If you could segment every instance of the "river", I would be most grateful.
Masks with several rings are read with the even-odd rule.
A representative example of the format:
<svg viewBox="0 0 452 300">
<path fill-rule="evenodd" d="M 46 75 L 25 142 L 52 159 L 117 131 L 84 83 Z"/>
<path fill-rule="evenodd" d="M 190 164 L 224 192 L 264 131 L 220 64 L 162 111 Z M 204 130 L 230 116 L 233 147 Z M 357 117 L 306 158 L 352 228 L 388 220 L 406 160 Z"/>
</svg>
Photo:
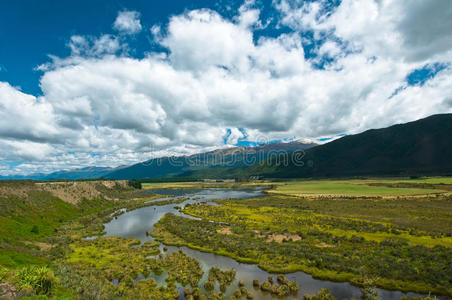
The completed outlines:
<svg viewBox="0 0 452 300">
<path fill-rule="evenodd" d="M 206 189 L 186 189 L 172 190 L 168 189 L 154 190 L 145 190 L 144 192 L 176 196 L 172 199 L 180 197 L 187 198 L 183 203 L 144 207 L 122 214 L 105 225 L 106 236 L 117 236 L 138 239 L 144 242 L 153 240 L 152 236 L 146 236 L 146 231 L 150 232 L 154 230 L 154 226 L 167 212 L 190 218 L 194 218 L 178 211 L 176 207 L 182 207 L 187 204 L 204 202 L 213 205 L 218 205 L 212 200 L 234 198 L 239 199 L 260 197 L 264 195 L 262 189 L 204 188 Z M 236 269 L 236 280 L 226 289 L 225 300 L 238 288 L 238 280 L 244 280 L 246 288 L 253 293 L 255 299 L 277 299 L 270 294 L 262 292 L 252 286 L 252 280 L 257 279 L 261 282 L 267 280 L 269 275 L 273 275 L 276 282 L 276 274 L 272 274 L 262 270 L 257 265 L 240 263 L 228 257 L 199 251 L 184 247 L 178 247 L 168 246 L 168 253 L 181 250 L 189 256 L 198 260 L 204 273 L 200 283 L 201 288 L 207 278 L 209 269 L 214 266 L 223 269 Z M 359 288 L 347 283 L 340 283 L 315 279 L 311 275 L 301 272 L 284 274 L 289 280 L 298 282 L 299 288 L 298 294 L 287 297 L 283 299 L 300 299 L 305 294 L 314 294 L 326 287 L 337 299 L 348 299 L 352 298 L 360 299 L 362 294 Z M 403 293 L 399 291 L 389 291 L 378 288 L 380 299 L 400 299 L 404 294 L 411 297 L 420 295 L 415 293 Z M 160 284 L 165 284 L 166 271 L 161 276 L 150 275 Z M 181 297 L 183 299 L 183 287 L 178 286 Z M 218 283 L 215 290 L 219 290 Z M 161 250 L 163 254 L 163 244 Z M 163 199 L 151 200 L 158 201 Z M 167 200 L 172 198 L 163 198 Z"/>
</svg>

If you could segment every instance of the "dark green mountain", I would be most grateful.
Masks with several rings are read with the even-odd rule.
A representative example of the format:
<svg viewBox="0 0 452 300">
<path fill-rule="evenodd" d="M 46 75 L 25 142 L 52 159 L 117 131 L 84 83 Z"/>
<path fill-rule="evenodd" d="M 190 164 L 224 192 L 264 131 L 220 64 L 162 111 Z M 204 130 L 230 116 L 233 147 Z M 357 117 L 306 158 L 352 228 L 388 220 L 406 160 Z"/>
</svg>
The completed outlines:
<svg viewBox="0 0 452 300">
<path fill-rule="evenodd" d="M 232 176 L 240 174 L 253 175 L 263 175 L 267 177 L 330 177 L 384 175 L 452 175 L 452 114 L 439 114 L 412 122 L 391 126 L 387 128 L 369 130 L 359 134 L 345 136 L 329 143 L 311 148 L 304 153 L 296 152 L 283 157 L 270 159 L 264 164 L 257 164 L 244 169 L 228 170 Z M 303 165 L 295 163 L 302 156 Z"/>
</svg>

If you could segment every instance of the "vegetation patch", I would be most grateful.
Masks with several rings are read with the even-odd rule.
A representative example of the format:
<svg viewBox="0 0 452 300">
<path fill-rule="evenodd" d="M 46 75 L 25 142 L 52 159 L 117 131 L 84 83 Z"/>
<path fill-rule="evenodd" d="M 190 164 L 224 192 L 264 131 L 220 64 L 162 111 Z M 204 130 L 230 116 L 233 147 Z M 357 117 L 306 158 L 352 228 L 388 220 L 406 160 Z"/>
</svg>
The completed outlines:
<svg viewBox="0 0 452 300">
<path fill-rule="evenodd" d="M 452 258 L 452 248 L 444 245 L 451 245 L 448 229 L 443 226 L 442 222 L 450 222 L 451 212 L 449 206 L 450 196 L 444 195 L 437 197 L 418 199 L 349 198 L 343 197 L 336 199 L 327 198 L 315 199 L 293 197 L 271 196 L 264 198 L 216 201 L 220 206 L 195 204 L 185 206 L 184 212 L 204 220 L 194 220 L 168 214 L 157 223 L 153 234 L 163 242 L 176 245 L 184 245 L 201 250 L 229 256 L 239 261 L 256 263 L 267 271 L 283 273 L 301 270 L 312 274 L 318 278 L 350 282 L 362 286 L 362 275 L 379 278 L 374 284 L 384 288 L 427 293 L 452 294 L 452 268 L 449 262 Z M 429 213 L 435 214 L 439 218 L 420 223 L 416 220 L 416 216 L 425 216 L 426 206 L 430 208 Z M 344 203 L 348 204 L 343 208 L 338 208 Z M 273 240 L 276 235 L 279 239 Z"/>
<path fill-rule="evenodd" d="M 209 270 L 208 279 L 204 284 L 204 288 L 208 291 L 213 291 L 215 284 L 215 282 L 218 282 L 220 287 L 220 292 L 223 293 L 225 292 L 227 287 L 232 283 L 235 278 L 236 272 L 234 269 L 230 270 L 222 270 L 218 268 L 214 267 L 213 267 Z"/>
</svg>

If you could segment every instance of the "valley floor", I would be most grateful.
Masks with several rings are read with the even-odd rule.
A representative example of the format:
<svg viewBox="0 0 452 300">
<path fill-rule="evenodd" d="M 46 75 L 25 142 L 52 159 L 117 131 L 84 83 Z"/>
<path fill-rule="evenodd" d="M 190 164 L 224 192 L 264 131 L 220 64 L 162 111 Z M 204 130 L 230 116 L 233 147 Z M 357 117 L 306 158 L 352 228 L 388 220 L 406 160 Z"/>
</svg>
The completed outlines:
<svg viewBox="0 0 452 300">
<path fill-rule="evenodd" d="M 370 280 L 377 286 L 390 289 L 452 295 L 452 202 L 450 178 L 433 178 L 421 180 L 340 180 L 296 181 L 271 183 L 273 187 L 264 198 L 216 201 L 219 205 L 192 205 L 184 207 L 183 212 L 203 220 L 194 220 L 168 214 L 159 222 L 154 234 L 166 244 L 187 246 L 228 256 L 240 261 L 256 263 L 262 268 L 272 272 L 285 273 L 297 271 L 307 272 L 319 278 L 340 281 L 348 281 L 358 285 Z"/>
<path fill-rule="evenodd" d="M 258 187 L 267 188 L 265 197 L 250 199 L 218 199 L 217 205 L 195 204 L 180 208 L 181 212 L 201 219 L 191 219 L 168 213 L 159 221 L 151 234 L 166 245 L 184 245 L 192 248 L 228 256 L 242 262 L 258 264 L 260 268 L 276 273 L 307 272 L 318 278 L 349 282 L 362 287 L 368 298 L 373 300 L 374 287 L 452 296 L 452 180 L 448 177 L 422 179 L 304 180 L 269 182 L 223 183 L 162 183 L 144 184 L 145 189 Z M 222 295 L 209 290 L 210 285 L 229 285 L 232 270 L 210 270 L 208 284 L 201 291 L 198 286 L 202 273 L 199 262 L 181 252 L 163 254 L 159 242 L 147 242 L 141 245 L 138 240 L 115 237 L 102 237 L 105 223 L 117 217 L 125 211 L 145 206 L 155 206 L 182 202 L 171 198 L 151 202 L 147 201 L 163 196 L 142 193 L 123 182 L 94 182 L 89 184 L 50 186 L 43 187 L 32 183 L 0 183 L 0 297 L 9 295 L 33 297 L 40 294 L 53 299 L 172 299 L 178 296 L 177 286 L 186 286 L 186 299 L 222 299 Z M 259 283 L 258 288 L 275 289 L 274 293 L 292 293 L 293 283 L 282 277 L 276 283 Z M 233 299 L 252 297 L 248 290 L 238 287 Z M 164 283 L 157 282 L 150 274 L 157 276 L 163 272 L 168 274 Z M 333 299 L 327 291 L 321 291 L 314 299 Z"/>
</svg>

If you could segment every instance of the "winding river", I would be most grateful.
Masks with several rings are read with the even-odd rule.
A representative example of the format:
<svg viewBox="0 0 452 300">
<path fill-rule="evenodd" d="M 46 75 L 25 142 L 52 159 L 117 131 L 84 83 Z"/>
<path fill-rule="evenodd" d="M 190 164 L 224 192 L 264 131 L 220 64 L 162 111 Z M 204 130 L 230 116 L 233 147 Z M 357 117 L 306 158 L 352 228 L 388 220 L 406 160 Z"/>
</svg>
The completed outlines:
<svg viewBox="0 0 452 300">
<path fill-rule="evenodd" d="M 154 230 L 154 225 L 167 213 L 171 213 L 189 218 L 194 218 L 178 211 L 175 206 L 182 207 L 187 204 L 204 202 L 208 204 L 218 205 L 211 200 L 218 199 L 239 198 L 239 199 L 260 197 L 264 195 L 261 189 L 204 188 L 206 189 L 156 190 L 147 190 L 143 192 L 171 195 L 176 199 L 182 197 L 187 198 L 183 203 L 158 206 L 150 206 L 134 210 L 123 214 L 105 225 L 106 236 L 117 236 L 138 239 L 144 242 L 153 240 L 151 236 L 146 236 L 145 232 Z M 239 263 L 233 259 L 223 256 L 199 251 L 184 247 L 178 247 L 168 246 L 168 253 L 181 250 L 189 256 L 195 258 L 199 261 L 204 273 L 200 283 L 201 288 L 207 279 L 209 269 L 214 266 L 224 269 L 236 269 L 236 280 L 227 288 L 225 300 L 230 297 L 238 285 L 238 280 L 244 280 L 246 288 L 254 294 L 255 299 L 276 299 L 271 294 L 262 292 L 252 286 L 252 280 L 257 279 L 261 282 L 267 280 L 269 275 L 273 275 L 276 281 L 276 275 L 262 270 L 256 265 Z M 361 295 L 360 289 L 348 283 L 341 283 L 314 279 L 311 275 L 301 272 L 284 274 L 289 280 L 298 282 L 299 288 L 298 294 L 283 299 L 299 299 L 305 294 L 314 294 L 323 288 L 327 288 L 337 299 L 354 298 L 359 299 Z M 403 293 L 399 291 L 391 291 L 379 289 L 379 295 L 381 299 L 400 299 L 404 294 L 411 297 L 420 295 L 415 293 Z M 151 275 L 160 284 L 165 284 L 166 272 L 159 276 Z M 183 287 L 178 286 L 181 297 L 183 299 Z M 218 283 L 215 290 L 219 291 Z M 160 249 L 163 253 L 163 244 Z M 158 201 L 163 199 L 151 200 Z M 172 198 L 163 198 L 167 200 Z"/>
</svg>

